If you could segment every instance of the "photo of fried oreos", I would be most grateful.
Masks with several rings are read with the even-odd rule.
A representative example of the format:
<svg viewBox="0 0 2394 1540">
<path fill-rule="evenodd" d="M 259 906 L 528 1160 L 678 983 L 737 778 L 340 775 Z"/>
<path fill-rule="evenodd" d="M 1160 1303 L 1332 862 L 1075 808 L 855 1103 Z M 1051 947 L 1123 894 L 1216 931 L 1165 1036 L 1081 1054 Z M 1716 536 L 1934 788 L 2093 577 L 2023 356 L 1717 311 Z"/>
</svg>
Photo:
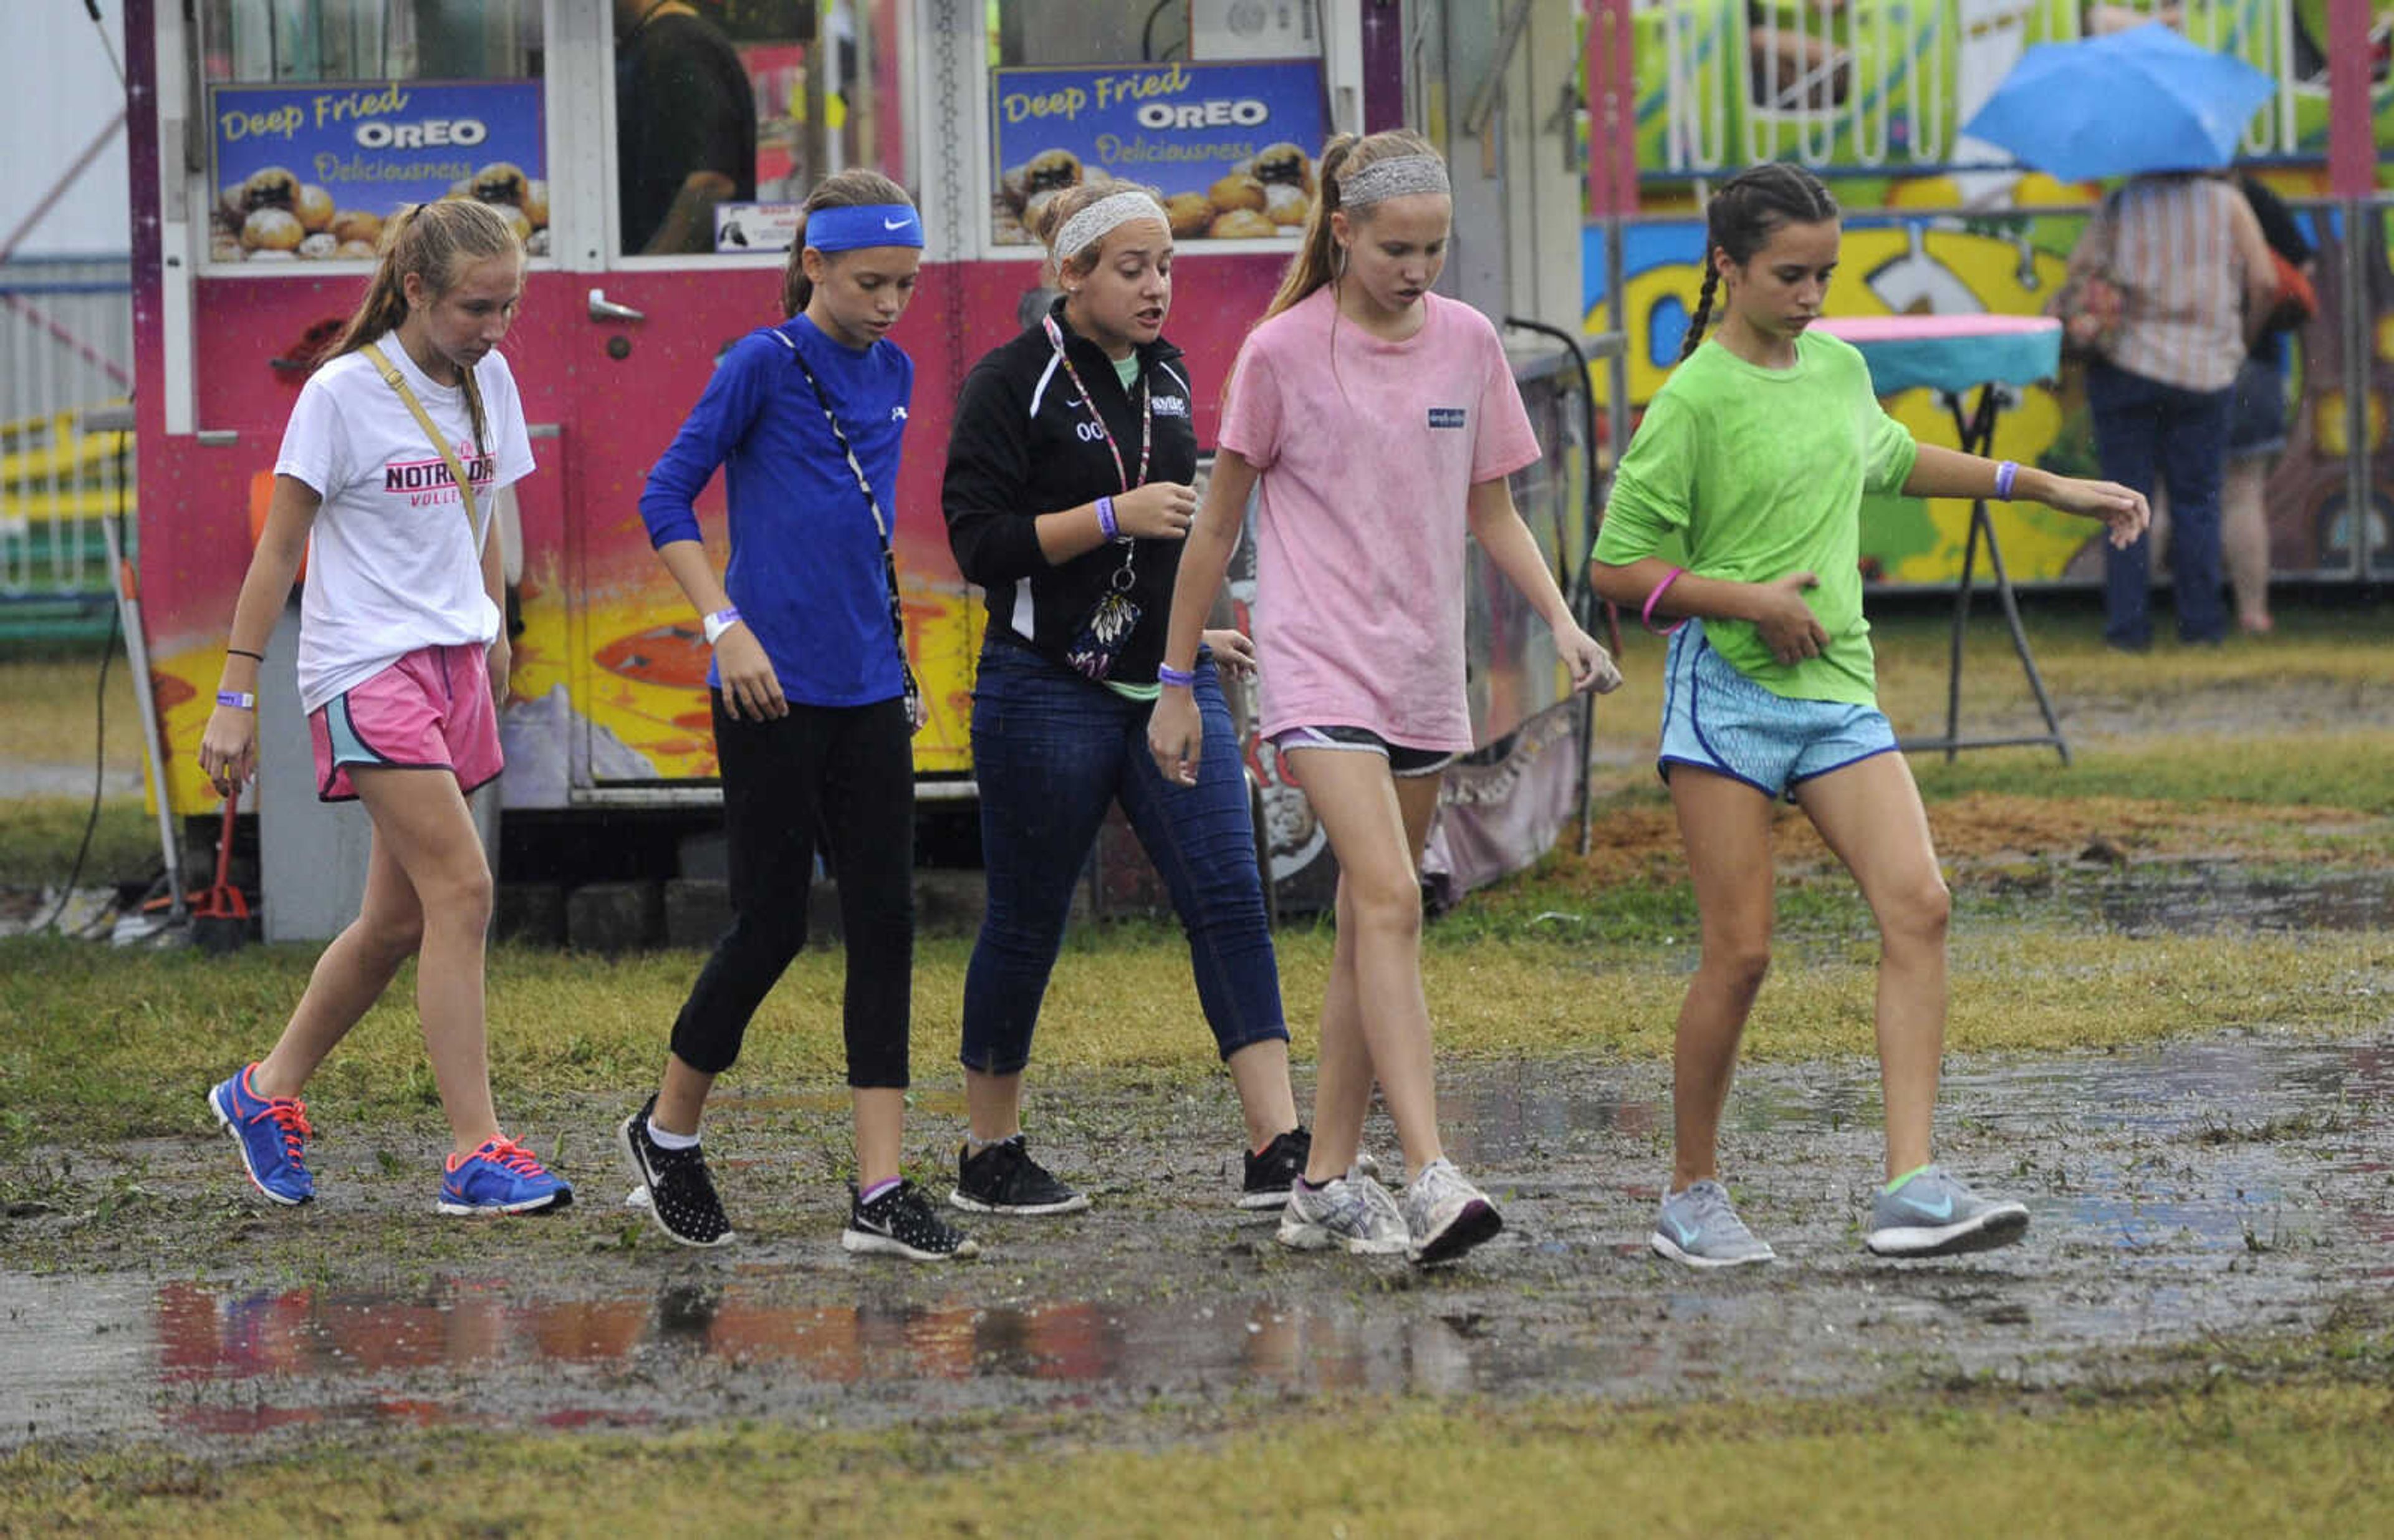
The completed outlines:
<svg viewBox="0 0 2394 1540">
<path fill-rule="evenodd" d="M 1082 184 L 1087 178 L 1084 164 L 1076 154 L 1065 149 L 1048 148 L 1003 173 L 993 203 L 994 237 L 1001 244 L 1036 244 L 1031 231 L 1040 209 L 1058 192 Z"/>
<path fill-rule="evenodd" d="M 1306 151 L 1293 143 L 1282 142 L 1269 146 L 1256 153 L 1250 165 L 1249 175 L 1268 187 L 1278 186 L 1293 187 L 1309 197 L 1316 189 L 1311 160 Z"/>
<path fill-rule="evenodd" d="M 210 216 L 209 260 L 213 263 L 283 259 L 367 261 L 376 255 L 388 216 L 369 209 L 341 206 L 324 186 L 302 181 L 288 168 L 272 165 L 220 188 Z M 445 197 L 480 201 L 499 209 L 534 257 L 549 253 L 549 194 L 546 180 L 530 177 L 517 162 L 493 161 L 449 185 Z"/>
<path fill-rule="evenodd" d="M 1062 189 L 1117 182 L 1155 188 L 1177 242 L 1268 242 L 1282 249 L 1296 242 L 1317 204 L 1318 171 L 1313 148 L 1326 131 L 1319 62 L 1310 59 L 1237 59 L 1112 65 L 1001 66 L 993 72 L 992 237 L 997 245 L 1033 245 L 1040 209 Z"/>
</svg>

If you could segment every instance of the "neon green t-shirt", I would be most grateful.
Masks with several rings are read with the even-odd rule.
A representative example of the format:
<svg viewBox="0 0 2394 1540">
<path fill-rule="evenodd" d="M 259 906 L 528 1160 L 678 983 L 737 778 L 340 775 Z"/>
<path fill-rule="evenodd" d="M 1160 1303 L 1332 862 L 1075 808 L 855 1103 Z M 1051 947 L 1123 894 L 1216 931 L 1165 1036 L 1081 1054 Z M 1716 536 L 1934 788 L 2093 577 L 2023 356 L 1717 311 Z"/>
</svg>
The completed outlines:
<svg viewBox="0 0 2394 1540">
<path fill-rule="evenodd" d="M 1706 619 L 1704 636 L 1728 662 L 1762 687 L 1784 697 L 1875 705 L 1874 660 L 1861 607 L 1859 531 L 1862 495 L 1896 492 L 1910 476 L 1918 449 L 1909 432 L 1880 407 L 1862 355 L 1847 342 L 1809 330 L 1798 336 L 1795 366 L 1774 371 L 1746 362 L 1717 343 L 1707 343 L 1677 367 L 1651 401 L 1616 473 L 1595 552 L 1597 561 L 1622 566 L 1648 556 L 1671 533 L 1684 536 L 1689 572 L 1712 579 L 1761 583 L 1809 570 L 1819 581 L 1804 597 L 1832 640 L 1820 655 L 1791 666 L 1779 664 L 1752 623 Z"/>
</svg>

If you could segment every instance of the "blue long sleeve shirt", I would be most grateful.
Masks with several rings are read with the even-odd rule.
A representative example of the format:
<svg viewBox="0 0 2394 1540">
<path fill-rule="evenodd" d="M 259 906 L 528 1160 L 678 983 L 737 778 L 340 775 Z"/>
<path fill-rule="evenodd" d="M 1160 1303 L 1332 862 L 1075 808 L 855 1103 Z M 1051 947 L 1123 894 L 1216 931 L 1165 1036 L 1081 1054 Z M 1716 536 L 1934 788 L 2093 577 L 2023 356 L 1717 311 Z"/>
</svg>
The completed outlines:
<svg viewBox="0 0 2394 1540">
<path fill-rule="evenodd" d="M 823 388 L 887 519 L 895 520 L 894 494 L 914 373 L 911 358 L 886 338 L 860 352 L 841 346 L 802 316 L 742 338 L 724 354 L 699 401 L 646 480 L 639 508 L 653 546 L 701 538 L 693 503 L 720 466 L 726 473 L 730 546 L 725 589 L 769 656 L 787 699 L 816 706 L 861 705 L 894 698 L 903 691 L 899 654 L 890 624 L 881 542 L 872 512 L 784 336 L 799 349 Z M 720 687 L 719 674 L 710 663 L 709 684 Z"/>
</svg>

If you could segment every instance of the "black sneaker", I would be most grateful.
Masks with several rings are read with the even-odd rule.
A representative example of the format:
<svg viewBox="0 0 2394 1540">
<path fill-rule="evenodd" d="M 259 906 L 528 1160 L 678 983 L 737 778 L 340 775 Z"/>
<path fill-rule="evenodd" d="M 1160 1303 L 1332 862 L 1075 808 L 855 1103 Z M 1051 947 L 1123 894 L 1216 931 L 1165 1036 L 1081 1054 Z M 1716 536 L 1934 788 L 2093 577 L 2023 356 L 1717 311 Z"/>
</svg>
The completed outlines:
<svg viewBox="0 0 2394 1540">
<path fill-rule="evenodd" d="M 840 1243 L 849 1253 L 894 1255 L 916 1261 L 939 1261 L 979 1257 L 979 1244 L 945 1222 L 918 1188 L 910 1181 L 902 1181 L 869 1203 L 860 1202 L 851 1184 L 851 1213 Z"/>
<path fill-rule="evenodd" d="M 675 1242 L 696 1247 L 712 1247 L 730 1242 L 734 1237 L 717 1194 L 701 1147 L 669 1151 L 657 1144 L 650 1135 L 648 1121 L 656 1102 L 653 1095 L 639 1111 L 618 1125 L 619 1142 L 631 1170 L 649 1199 L 647 1206 L 661 1230 Z"/>
<path fill-rule="evenodd" d="M 972 1153 L 969 1144 L 960 1148 L 958 1182 L 949 1196 L 953 1205 L 967 1211 L 1027 1216 L 1060 1215 L 1087 1208 L 1088 1197 L 1057 1178 L 1029 1155 L 1019 1134 Z"/>
<path fill-rule="evenodd" d="M 1300 1127 L 1276 1136 L 1260 1154 L 1250 1152 L 1244 1154 L 1244 1182 L 1237 1206 L 1246 1210 L 1278 1210 L 1285 1205 L 1293 1181 L 1304 1174 L 1311 1147 L 1310 1131 Z"/>
</svg>

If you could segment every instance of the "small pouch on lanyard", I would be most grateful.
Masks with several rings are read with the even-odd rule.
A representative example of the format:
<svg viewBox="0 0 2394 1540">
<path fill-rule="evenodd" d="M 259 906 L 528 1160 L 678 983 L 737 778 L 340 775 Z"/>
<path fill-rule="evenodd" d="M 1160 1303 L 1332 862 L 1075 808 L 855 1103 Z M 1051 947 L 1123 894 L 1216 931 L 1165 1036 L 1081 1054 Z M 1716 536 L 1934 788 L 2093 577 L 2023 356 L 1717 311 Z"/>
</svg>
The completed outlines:
<svg viewBox="0 0 2394 1540">
<path fill-rule="evenodd" d="M 1077 672 L 1095 683 L 1108 680 L 1119 652 L 1131 637 L 1143 612 L 1128 594 L 1136 581 L 1130 553 L 1126 549 L 1123 565 L 1116 571 L 1110 590 L 1094 605 L 1067 650 L 1065 662 Z"/>
</svg>

